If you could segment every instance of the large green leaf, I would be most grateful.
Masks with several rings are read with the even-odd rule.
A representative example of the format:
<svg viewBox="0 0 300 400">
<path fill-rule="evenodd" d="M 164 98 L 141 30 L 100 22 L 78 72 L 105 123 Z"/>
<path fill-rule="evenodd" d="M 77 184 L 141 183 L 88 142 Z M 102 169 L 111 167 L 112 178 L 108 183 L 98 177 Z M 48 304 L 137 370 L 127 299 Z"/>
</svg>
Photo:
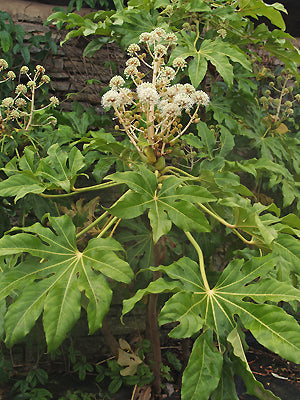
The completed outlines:
<svg viewBox="0 0 300 400">
<path fill-rule="evenodd" d="M 127 254 L 127 258 L 128 262 L 133 269 L 138 268 L 144 269 L 149 267 L 153 265 L 153 243 L 152 238 L 151 231 L 139 218 L 131 221 L 127 220 L 120 224 L 122 228 L 120 232 L 117 236 L 118 241 L 123 244 L 126 243 Z"/>
<path fill-rule="evenodd" d="M 45 227 L 38 223 L 22 229 L 25 232 L 4 236 L 0 241 L 0 255 L 18 254 L 29 253 L 24 262 L 0 274 L 0 301 L 7 296 L 14 290 L 22 289 L 16 300 L 8 309 L 5 319 L 6 343 L 11 346 L 26 335 L 44 309 L 43 322 L 49 351 L 53 350 L 59 346 L 80 315 L 82 292 L 88 300 L 87 311 L 90 333 L 101 327 L 103 317 L 109 309 L 112 293 L 105 276 L 120 282 L 129 283 L 133 277 L 133 273 L 128 264 L 116 254 L 123 251 L 121 245 L 112 238 L 97 238 L 90 240 L 87 246 L 82 252 L 76 248 L 75 227 L 68 216 L 49 218 L 52 229 Z"/>
<path fill-rule="evenodd" d="M 285 23 L 283 18 L 281 12 L 287 13 L 283 5 L 279 3 L 270 4 L 266 4 L 263 0 L 238 0 L 239 10 L 239 14 L 243 16 L 250 16 L 256 18 L 259 16 L 263 16 L 268 18 L 272 24 L 278 26 L 280 29 L 285 30 Z"/>
<path fill-rule="evenodd" d="M 85 166 L 81 152 L 75 147 L 72 148 L 69 154 L 66 152 L 60 149 L 58 144 L 53 144 L 48 150 L 48 157 L 41 160 L 37 170 L 37 174 L 43 178 L 47 182 L 53 184 L 53 188 L 60 188 L 68 192 L 69 192 L 74 183 L 77 176 L 77 172 Z"/>
<path fill-rule="evenodd" d="M 144 32 L 149 32 L 156 28 L 159 15 L 158 11 L 156 9 L 151 13 L 147 10 L 135 7 L 131 8 L 125 9 L 115 14 L 113 17 L 116 21 L 114 25 L 114 30 L 122 36 L 121 44 L 125 47 L 132 43 L 138 43 L 140 34 Z M 166 24 L 160 27 L 167 28 Z"/>
<path fill-rule="evenodd" d="M 0 197 L 15 196 L 15 202 L 29 193 L 33 193 L 37 194 L 41 193 L 45 190 L 45 186 L 43 184 L 36 175 L 35 175 L 30 171 L 20 171 L 17 175 L 13 175 L 9 177 L 5 180 L 0 183 Z"/>
<path fill-rule="evenodd" d="M 210 227 L 204 215 L 193 203 L 211 202 L 217 200 L 206 189 L 198 185 L 192 186 L 181 186 L 184 182 L 183 180 L 173 176 L 167 177 L 160 186 L 155 174 L 145 169 L 141 169 L 141 172 L 136 172 L 130 171 L 111 175 L 107 178 L 118 183 L 125 183 L 130 189 L 108 210 L 114 215 L 120 218 L 128 219 L 136 217 L 140 215 L 149 209 L 148 215 L 153 232 L 153 238 L 155 242 L 163 235 L 169 232 L 173 223 L 183 230 L 189 230 L 203 232 L 209 231 Z"/>
<path fill-rule="evenodd" d="M 278 256 L 280 260 L 280 263 L 285 265 L 288 270 L 296 272 L 300 275 L 300 244 L 299 240 L 294 237 L 290 235 L 284 234 L 280 234 L 274 244 L 274 251 Z"/>
<path fill-rule="evenodd" d="M 57 143 L 48 148 L 48 157 L 42 159 L 38 162 L 34 152 L 28 148 L 25 147 L 24 154 L 19 161 L 19 170 L 15 163 L 10 162 L 3 169 L 8 176 L 8 178 L 0 182 L 0 197 L 11 196 L 15 197 L 15 202 L 29 193 L 38 194 L 42 193 L 48 189 L 63 189 L 69 193 L 78 175 L 79 170 L 85 167 L 84 158 L 80 151 L 74 146 L 68 153 L 60 148 Z"/>
<path fill-rule="evenodd" d="M 265 389 L 261 382 L 256 380 L 249 367 L 244 350 L 241 336 L 237 328 L 234 328 L 230 333 L 227 338 L 228 342 L 232 345 L 234 356 L 234 363 L 230 363 L 230 366 L 233 371 L 232 372 L 237 374 L 243 378 L 248 394 L 255 395 L 258 399 L 263 400 L 279 400 L 279 398 L 269 391 Z"/>
<path fill-rule="evenodd" d="M 220 379 L 223 361 L 223 355 L 213 346 L 213 336 L 211 331 L 204 332 L 196 340 L 193 346 L 192 352 L 187 366 L 183 373 L 182 382 L 182 389 L 181 396 L 182 400 L 208 400 L 211 394 L 217 387 Z"/>
<path fill-rule="evenodd" d="M 278 281 L 272 278 L 262 278 L 274 269 L 278 259 L 271 254 L 264 257 L 254 258 L 244 264 L 243 260 L 234 260 L 226 267 L 215 286 L 209 290 L 204 288 L 198 264 L 188 258 L 182 258 L 168 266 L 160 266 L 159 269 L 163 271 L 172 279 L 176 279 L 176 293 L 162 308 L 159 318 L 160 323 L 171 322 L 171 315 L 174 322 L 179 320 L 180 324 L 175 337 L 179 337 L 178 332 L 184 334 L 188 330 L 184 327 L 189 327 L 189 333 L 201 326 L 200 319 L 215 331 L 219 342 L 225 344 L 226 338 L 235 326 L 235 314 L 239 315 L 243 323 L 253 334 L 261 344 L 285 358 L 298 363 L 300 354 L 300 327 L 293 317 L 285 313 L 283 309 L 274 305 L 280 301 L 292 302 L 299 299 L 300 292 L 288 283 Z M 143 291 L 139 291 L 138 295 L 127 301 L 125 311 L 128 312 L 143 295 Z M 184 305 L 178 306 L 179 301 L 185 301 Z M 146 288 L 144 293 L 148 293 L 150 288 Z M 175 303 L 179 309 L 177 315 Z M 266 304 L 269 300 L 274 304 Z"/>
<path fill-rule="evenodd" d="M 237 392 L 234 379 L 235 372 L 232 366 L 232 362 L 224 354 L 222 373 L 219 383 L 218 387 L 214 391 L 211 396 L 211 400 L 239 400 L 236 392 Z"/>
<path fill-rule="evenodd" d="M 191 64 L 189 67 L 188 72 L 193 86 L 198 87 L 204 77 L 207 70 L 207 62 L 213 64 L 226 83 L 231 86 L 234 78 L 232 61 L 241 64 L 246 70 L 251 70 L 251 65 L 246 56 L 237 46 L 224 41 L 219 38 L 214 40 L 208 39 L 204 39 L 199 48 L 198 46 L 196 33 L 192 32 L 189 35 L 182 31 L 182 39 L 180 45 L 172 52 L 171 61 L 176 57 L 181 57 L 185 58 L 192 57 Z"/>
</svg>

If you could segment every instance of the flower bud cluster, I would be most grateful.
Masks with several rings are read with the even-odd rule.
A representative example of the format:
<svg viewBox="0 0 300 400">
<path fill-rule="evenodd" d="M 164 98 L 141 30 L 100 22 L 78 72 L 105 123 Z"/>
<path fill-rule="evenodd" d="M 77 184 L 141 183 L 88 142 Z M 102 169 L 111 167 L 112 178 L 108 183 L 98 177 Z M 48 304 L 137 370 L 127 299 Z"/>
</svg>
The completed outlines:
<svg viewBox="0 0 300 400">
<path fill-rule="evenodd" d="M 20 76 L 25 76 L 25 80 L 27 77 L 27 82 L 17 84 L 15 87 L 13 96 L 4 98 L 0 104 L 0 114 L 2 121 L 16 121 L 19 127 L 22 127 L 28 129 L 32 120 L 33 113 L 49 107 L 50 106 L 56 106 L 59 104 L 59 100 L 55 96 L 51 96 L 49 104 L 38 109 L 35 109 L 34 104 L 36 96 L 36 90 L 40 88 L 41 86 L 50 82 L 49 76 L 45 74 L 45 68 L 40 65 L 36 65 L 33 76 L 31 75 L 27 66 L 22 66 L 20 69 Z M 8 71 L 3 77 L 0 83 L 9 80 L 13 80 L 17 77 L 13 71 Z M 4 59 L 0 59 L 0 72 L 8 68 L 8 64 Z M 52 119 L 51 123 L 53 123 Z"/>
<path fill-rule="evenodd" d="M 294 112 L 293 107 L 294 103 L 300 100 L 300 94 L 293 95 L 294 86 L 292 80 L 293 77 L 289 71 L 282 70 L 282 73 L 269 83 L 269 89 L 265 89 L 263 96 L 260 97 L 260 101 L 263 106 L 267 112 L 271 124 L 275 124 L 274 127 L 275 127 L 289 117 L 293 116 Z"/>
<path fill-rule="evenodd" d="M 6 75 L 3 75 L 1 81 L 0 79 L 0 83 L 2 83 L 6 81 L 11 80 L 11 81 L 15 79 L 16 77 L 15 73 L 11 70 L 7 72 Z M 7 69 L 8 68 L 8 64 L 6 60 L 4 59 L 0 59 L 0 72 Z"/>
<path fill-rule="evenodd" d="M 114 76 L 109 83 L 110 89 L 102 97 L 102 106 L 108 110 L 112 108 L 119 121 L 118 128 L 124 130 L 132 143 L 141 154 L 144 145 L 152 147 L 156 158 L 168 154 L 170 146 L 184 134 L 192 123 L 199 123 L 198 113 L 200 106 L 208 106 L 210 101 L 209 96 L 201 90 L 197 90 L 190 84 L 172 83 L 178 73 L 186 67 L 186 62 L 182 57 L 172 58 L 172 50 L 178 41 L 175 33 L 167 33 L 163 28 L 157 28 L 150 32 L 145 32 L 140 35 L 138 44 L 131 44 L 128 48 L 128 53 L 130 57 L 127 61 L 124 76 L 132 81 L 135 88 L 129 89 L 121 76 Z M 185 126 L 180 123 L 183 113 L 187 114 L 189 118 Z M 140 69 L 142 64 L 153 72 L 146 75 Z M 140 51 L 142 46 L 146 48 L 148 56 Z"/>
</svg>

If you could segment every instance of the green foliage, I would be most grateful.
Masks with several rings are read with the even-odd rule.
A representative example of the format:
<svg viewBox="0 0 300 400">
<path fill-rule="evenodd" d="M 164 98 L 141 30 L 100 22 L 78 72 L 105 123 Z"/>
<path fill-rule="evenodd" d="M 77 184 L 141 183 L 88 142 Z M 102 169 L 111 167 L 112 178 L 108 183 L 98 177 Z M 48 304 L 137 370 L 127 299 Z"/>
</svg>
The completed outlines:
<svg viewBox="0 0 300 400">
<path fill-rule="evenodd" d="M 80 11 L 82 7 L 87 6 L 88 6 L 91 8 L 102 7 L 106 9 L 108 9 L 108 8 L 110 4 L 109 0 L 70 0 L 67 9 L 69 13 L 73 8 L 77 7 L 75 8 L 77 9 L 75 10 Z"/>
<path fill-rule="evenodd" d="M 112 292 L 106 280 L 102 274 L 120 282 L 129 283 L 132 276 L 132 272 L 128 264 L 114 253 L 122 250 L 121 246 L 111 238 L 95 238 L 82 253 L 76 248 L 75 239 L 75 227 L 67 216 L 57 218 L 49 218 L 53 231 L 39 224 L 23 229 L 24 233 L 20 233 L 12 236 L 6 236 L 1 239 L 2 245 L 2 254 L 19 254 L 25 251 L 33 256 L 12 271 L 8 271 L 8 278 L 10 282 L 10 274 L 14 275 L 14 281 L 8 286 L 2 281 L 2 298 L 10 294 L 12 290 L 23 289 L 18 301 L 12 304 L 7 316 L 8 321 L 6 343 L 11 346 L 28 333 L 44 308 L 44 315 L 43 319 L 49 352 L 55 350 L 63 341 L 67 333 L 73 326 L 80 316 L 81 302 L 81 294 L 83 290 L 88 300 L 87 312 L 88 316 L 90 333 L 92 333 L 102 325 L 102 320 L 109 308 Z M 44 278 L 33 282 L 39 276 Z M 40 262 L 37 257 L 45 261 Z"/>
<path fill-rule="evenodd" d="M 29 65 L 31 62 L 31 48 L 33 47 L 40 50 L 36 56 L 35 62 L 42 61 L 51 50 L 55 54 L 57 50 L 56 43 L 51 37 L 51 31 L 43 35 L 29 34 L 29 38 L 26 40 L 26 44 L 24 43 L 25 31 L 22 25 L 14 23 L 9 13 L 5 11 L 0 11 L 0 43 L 2 51 L 1 57 L 5 59 L 12 69 L 16 65 L 24 64 Z"/>
<path fill-rule="evenodd" d="M 254 379 L 245 355 L 244 330 L 250 330 L 259 343 L 286 359 L 298 363 L 300 354 L 299 323 L 287 310 L 299 301 L 299 196 L 299 125 L 295 118 L 299 113 L 297 86 L 299 53 L 290 42 L 282 16 L 286 9 L 279 4 L 268 5 L 262 1 L 144 1 L 130 0 L 127 7 L 115 1 L 116 11 L 99 10 L 84 17 L 71 13 L 57 12 L 47 20 L 68 25 L 67 41 L 70 37 L 97 35 L 85 51 L 88 56 L 113 39 L 130 48 L 125 77 L 115 76 L 110 82 L 110 88 L 102 97 L 103 107 L 112 109 L 119 122 L 114 133 L 89 128 L 102 124 L 90 110 L 84 113 L 78 104 L 70 114 L 46 111 L 36 114 L 36 122 L 55 115 L 59 128 L 32 129 L 18 138 L 14 126 L 8 126 L 2 148 L 3 165 L 0 185 L 1 207 L 9 216 L 16 210 L 23 215 L 22 225 L 6 231 L 0 241 L 0 313 L 5 318 L 0 330 L 8 348 L 26 337 L 38 319 L 42 319 L 48 351 L 53 352 L 60 346 L 85 309 L 91 335 L 101 326 L 110 306 L 113 291 L 125 293 L 122 318 L 142 300 L 146 303 L 153 358 L 153 373 L 145 362 L 150 343 L 145 342 L 135 348 L 121 338 L 116 358 L 107 360 L 107 367 L 96 365 L 97 383 L 109 377 L 109 393 L 116 393 L 123 384 L 144 386 L 151 383 L 158 390 L 161 375 L 170 380 L 170 365 L 161 367 L 160 350 L 152 317 L 159 313 L 159 325 L 171 324 L 170 338 L 194 338 L 193 349 L 182 379 L 182 398 L 202 400 L 237 399 L 233 376 L 241 376 L 249 393 L 260 399 L 274 400 L 278 398 Z M 251 46 L 265 50 L 281 59 L 290 70 L 271 71 L 262 66 Z M 84 356 L 75 352 L 70 355 L 74 370 L 82 380 L 94 368 Z M 279 28 L 271 31 L 262 23 L 256 27 L 247 17 L 258 18 L 263 16 Z M 168 362 L 179 371 L 181 364 L 170 356 Z M 68 392 L 66 398 L 83 398 L 83 394 Z M 164 297 L 164 306 L 158 311 L 157 298 Z M 22 390 L 32 390 L 28 379 Z M 145 68 L 142 72 L 137 69 L 142 62 Z"/>
<path fill-rule="evenodd" d="M 46 400 L 54 398 L 52 395 L 47 389 L 36 387 L 38 385 L 45 385 L 48 380 L 48 376 L 45 370 L 36 368 L 30 371 L 24 380 L 18 380 L 14 385 L 12 389 L 13 393 L 18 393 L 17 398 L 27 399 L 34 400 Z"/>
</svg>

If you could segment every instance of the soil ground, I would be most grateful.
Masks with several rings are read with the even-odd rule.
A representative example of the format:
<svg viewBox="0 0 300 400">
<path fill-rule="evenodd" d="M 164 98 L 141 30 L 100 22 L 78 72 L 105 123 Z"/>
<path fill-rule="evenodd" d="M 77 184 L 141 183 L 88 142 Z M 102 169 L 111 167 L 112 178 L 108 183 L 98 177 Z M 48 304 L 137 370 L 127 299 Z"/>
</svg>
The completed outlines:
<svg viewBox="0 0 300 400">
<path fill-rule="evenodd" d="M 295 400 L 300 399 L 300 366 L 282 359 L 277 355 L 267 350 L 256 342 L 252 340 L 247 353 L 247 358 L 253 373 L 257 380 L 263 383 L 266 389 L 270 390 L 276 395 L 283 400 Z M 73 393 L 78 389 L 83 393 L 95 394 L 95 399 L 128 400 L 132 400 L 132 388 L 123 388 L 116 394 L 105 397 L 105 392 L 107 396 L 107 384 L 101 383 L 101 390 L 96 384 L 93 374 L 88 375 L 84 382 L 80 381 L 74 373 L 67 373 L 58 365 L 48 366 L 49 381 L 46 386 L 53 396 L 53 400 L 58 400 L 60 396 L 65 396 L 68 390 Z M 180 389 L 178 385 L 179 377 L 174 374 L 174 382 L 166 384 L 161 400 L 180 400 Z M 10 393 L 10 388 L 6 385 L 0 383 L 0 400 L 20 400 L 25 398 Z M 237 392 L 240 400 L 257 400 L 256 397 L 248 395 L 242 381 L 238 378 L 236 381 Z M 177 358 L 180 354 L 180 346 L 174 346 L 173 350 Z M 148 400 L 147 395 L 140 397 L 134 397 L 135 400 Z"/>
</svg>

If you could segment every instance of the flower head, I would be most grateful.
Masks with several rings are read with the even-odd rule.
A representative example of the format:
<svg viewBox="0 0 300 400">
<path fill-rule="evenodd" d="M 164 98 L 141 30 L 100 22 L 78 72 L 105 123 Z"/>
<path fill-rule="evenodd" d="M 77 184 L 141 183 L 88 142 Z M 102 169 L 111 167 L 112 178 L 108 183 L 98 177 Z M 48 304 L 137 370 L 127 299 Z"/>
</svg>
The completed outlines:
<svg viewBox="0 0 300 400">
<path fill-rule="evenodd" d="M 153 40 L 155 40 L 159 42 L 160 40 L 165 38 L 166 36 L 166 31 L 162 28 L 159 27 L 155 28 L 152 32 L 152 36 Z"/>
<path fill-rule="evenodd" d="M 7 78 L 11 80 L 14 80 L 16 77 L 15 73 L 12 71 L 8 71 L 7 74 Z"/>
<path fill-rule="evenodd" d="M 159 95 L 155 87 L 152 83 L 146 83 L 148 82 L 140 84 L 137 88 L 137 93 L 139 100 L 143 103 L 148 102 L 152 102 L 155 104 L 157 103 L 159 99 Z"/>
<path fill-rule="evenodd" d="M 31 89 L 32 89 L 36 87 L 36 82 L 32 80 L 30 80 L 29 82 L 28 80 L 27 87 Z"/>
<path fill-rule="evenodd" d="M 119 93 L 121 97 L 121 105 L 124 106 L 129 105 L 133 103 L 133 92 L 128 88 L 120 88 L 119 91 Z"/>
<path fill-rule="evenodd" d="M 20 112 L 17 110 L 12 110 L 9 114 L 9 118 L 12 119 L 16 119 L 20 117 Z"/>
<path fill-rule="evenodd" d="M 0 70 L 7 69 L 8 67 L 8 62 L 7 64 L 6 60 L 2 59 L 0 59 Z"/>
<path fill-rule="evenodd" d="M 137 67 L 140 66 L 140 62 L 138 58 L 136 57 L 132 57 L 130 58 L 126 61 L 126 65 L 129 66 Z"/>
<path fill-rule="evenodd" d="M 45 68 L 43 66 L 39 65 L 38 64 L 35 68 L 35 71 L 39 73 L 44 74 L 45 72 Z"/>
<path fill-rule="evenodd" d="M 111 79 L 109 83 L 109 86 L 112 88 L 117 88 L 123 86 L 125 82 L 123 78 L 120 76 L 117 75 L 112 78 Z"/>
<path fill-rule="evenodd" d="M 167 54 L 167 50 L 166 46 L 165 46 L 161 44 L 160 44 L 156 46 L 155 49 L 155 54 L 159 56 L 162 56 Z"/>
<path fill-rule="evenodd" d="M 194 87 L 195 86 L 191 86 L 193 85 L 186 83 L 188 84 L 184 84 L 183 87 L 183 91 L 184 89 L 185 93 L 190 94 L 196 93 L 194 92 L 196 91 Z"/>
<path fill-rule="evenodd" d="M 59 105 L 59 101 L 57 97 L 55 96 L 51 96 L 49 100 L 52 105 L 55 106 Z"/>
<path fill-rule="evenodd" d="M 146 32 L 145 32 L 141 34 L 140 34 L 139 38 L 139 42 L 141 43 L 146 42 L 144 43 L 149 43 L 151 41 L 152 37 L 150 33 Z"/>
<path fill-rule="evenodd" d="M 24 74 L 28 73 L 29 69 L 27 66 L 22 66 L 20 69 L 20 74 Z"/>
<path fill-rule="evenodd" d="M 114 107 L 118 108 L 121 104 L 122 100 L 122 98 L 120 94 L 117 90 L 111 89 L 102 96 L 102 104 L 105 109 L 111 109 L 109 108 Z"/>
<path fill-rule="evenodd" d="M 193 99 L 188 95 L 183 93 L 179 93 L 174 96 L 173 103 L 177 105 L 180 109 L 184 109 L 187 112 L 189 112 L 192 107 L 193 107 L 194 103 Z"/>
<path fill-rule="evenodd" d="M 26 94 L 27 93 L 27 89 L 26 85 L 22 84 L 19 84 L 16 86 L 15 93 L 19 94 L 18 93 Z"/>
<path fill-rule="evenodd" d="M 137 75 L 138 73 L 138 71 L 136 67 L 131 65 L 130 65 L 126 67 L 124 71 L 124 75 L 128 78 L 129 77 L 133 77 Z"/>
<path fill-rule="evenodd" d="M 210 98 L 209 97 L 204 91 L 200 90 L 201 91 L 195 91 L 192 96 L 195 102 L 200 103 L 200 105 L 207 106 L 208 106 L 210 102 Z"/>
<path fill-rule="evenodd" d="M 46 84 L 50 82 L 51 79 L 50 78 L 48 75 L 42 75 L 41 80 L 41 82 L 46 83 Z"/>
<path fill-rule="evenodd" d="M 178 39 L 176 35 L 173 33 L 167 33 L 165 39 L 165 40 L 171 44 L 176 43 Z"/>
<path fill-rule="evenodd" d="M 26 100 L 22 98 L 17 98 L 15 101 L 16 108 L 17 107 L 25 107 L 26 105 Z"/>
<path fill-rule="evenodd" d="M 12 107 L 14 103 L 14 99 L 12 97 L 8 97 L 3 99 L 1 104 L 2 106 L 7 108 Z"/>
<path fill-rule="evenodd" d="M 184 69 L 186 66 L 186 62 L 182 57 L 178 57 L 174 59 L 172 64 L 174 68 L 179 68 Z"/>
<path fill-rule="evenodd" d="M 181 114 L 181 110 L 177 103 L 168 103 L 164 105 L 161 110 L 161 115 L 162 113 L 163 118 L 167 119 L 171 119 L 175 118 Z"/>
<path fill-rule="evenodd" d="M 129 45 L 128 49 L 127 50 L 128 54 L 131 55 L 140 51 L 140 47 L 139 45 L 134 43 L 134 44 Z"/>
</svg>

